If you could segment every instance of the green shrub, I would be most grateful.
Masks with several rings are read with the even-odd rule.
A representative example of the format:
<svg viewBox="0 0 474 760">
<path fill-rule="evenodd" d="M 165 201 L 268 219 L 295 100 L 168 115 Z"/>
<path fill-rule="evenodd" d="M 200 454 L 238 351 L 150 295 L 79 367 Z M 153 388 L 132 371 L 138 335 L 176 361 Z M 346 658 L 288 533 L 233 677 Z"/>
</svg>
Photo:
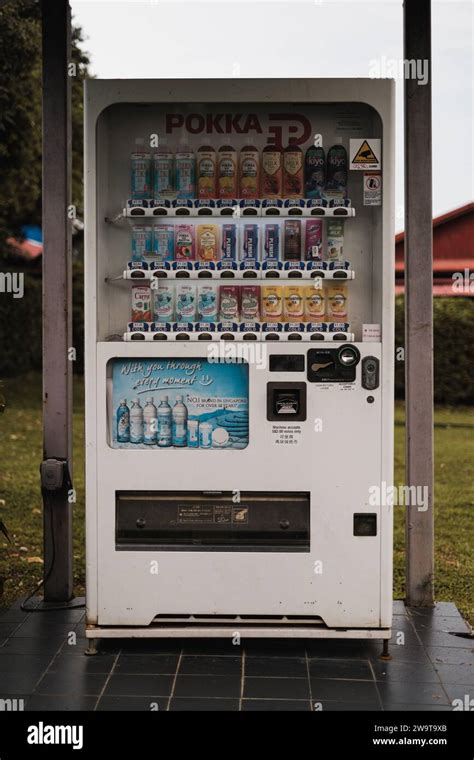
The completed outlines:
<svg viewBox="0 0 474 760">
<path fill-rule="evenodd" d="M 471 347 L 474 325 L 474 299 L 467 297 L 435 297 L 433 313 L 434 321 L 434 403 L 455 404 L 474 404 L 474 358 Z M 405 346 L 404 325 L 404 297 L 396 298 L 395 335 L 396 347 Z M 404 398 L 404 362 L 395 361 L 395 394 L 397 398 Z"/>
</svg>

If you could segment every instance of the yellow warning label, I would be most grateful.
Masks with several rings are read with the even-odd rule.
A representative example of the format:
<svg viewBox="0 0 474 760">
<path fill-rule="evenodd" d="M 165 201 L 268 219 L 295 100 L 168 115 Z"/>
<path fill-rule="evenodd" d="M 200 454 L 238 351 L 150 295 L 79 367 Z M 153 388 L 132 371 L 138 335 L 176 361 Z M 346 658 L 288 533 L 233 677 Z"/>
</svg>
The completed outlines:
<svg viewBox="0 0 474 760">
<path fill-rule="evenodd" d="M 358 150 L 356 154 L 352 159 L 351 163 L 356 164 L 379 163 L 378 159 L 369 144 L 367 140 L 364 140 Z"/>
</svg>

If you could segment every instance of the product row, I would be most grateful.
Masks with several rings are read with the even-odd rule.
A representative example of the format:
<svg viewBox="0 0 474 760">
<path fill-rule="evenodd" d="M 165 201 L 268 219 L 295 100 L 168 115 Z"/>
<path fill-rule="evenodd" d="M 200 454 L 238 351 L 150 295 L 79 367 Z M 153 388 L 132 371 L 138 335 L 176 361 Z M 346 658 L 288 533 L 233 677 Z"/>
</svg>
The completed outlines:
<svg viewBox="0 0 474 760">
<path fill-rule="evenodd" d="M 343 145 L 338 144 L 331 147 L 326 155 L 322 147 L 311 145 L 304 152 L 297 143 L 296 138 L 290 138 L 288 146 L 281 150 L 274 144 L 268 144 L 261 152 L 251 140 L 239 152 L 226 142 L 216 149 L 208 139 L 194 152 L 186 139 L 181 140 L 175 152 L 167 143 L 166 138 L 160 138 L 158 150 L 147 149 L 144 138 L 137 138 L 131 157 L 131 199 L 137 201 L 151 199 L 252 199 L 345 198 L 347 194 L 347 152 Z"/>
<path fill-rule="evenodd" d="M 132 324 L 153 322 L 162 324 L 179 323 L 270 323 L 274 322 L 283 323 L 325 323 L 348 323 L 348 285 L 343 283 L 296 285 L 218 285 L 214 283 L 198 283 L 178 281 L 170 282 L 159 281 L 156 289 L 148 286 L 132 285 Z"/>
<path fill-rule="evenodd" d="M 118 444 L 153 445 L 163 448 L 182 448 L 186 447 L 194 449 L 229 448 L 244 448 L 248 441 L 248 412 L 223 410 L 218 414 L 210 413 L 208 419 L 189 419 L 189 411 L 181 395 L 177 395 L 175 404 L 171 407 L 168 395 L 163 395 L 157 407 L 154 402 L 154 397 L 148 397 L 143 408 L 139 398 L 135 398 L 129 407 L 126 399 L 121 399 L 115 414 L 115 439 Z"/>
<path fill-rule="evenodd" d="M 218 261 L 220 267 L 251 269 L 275 267 L 281 262 L 326 262 L 331 265 L 344 265 L 344 222 L 340 219 L 329 219 L 325 222 L 327 235 L 323 236 L 323 221 L 319 219 L 291 220 L 268 223 L 261 226 L 254 223 L 235 224 L 170 224 L 162 223 L 153 225 L 137 224 L 132 225 L 131 268 L 139 267 L 156 268 L 174 262 L 184 267 L 196 261 L 199 265 L 210 265 Z"/>
</svg>

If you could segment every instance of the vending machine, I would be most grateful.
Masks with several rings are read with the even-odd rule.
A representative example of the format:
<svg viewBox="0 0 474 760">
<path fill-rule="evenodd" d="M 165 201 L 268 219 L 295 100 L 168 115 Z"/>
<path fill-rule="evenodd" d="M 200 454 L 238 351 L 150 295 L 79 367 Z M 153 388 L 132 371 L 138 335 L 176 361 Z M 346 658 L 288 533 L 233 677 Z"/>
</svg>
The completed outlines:
<svg viewBox="0 0 474 760">
<path fill-rule="evenodd" d="M 86 227 L 85 249 L 87 637 L 94 639 L 117 636 L 302 637 L 390 638 L 392 604 L 392 507 L 383 497 L 392 481 L 393 439 L 394 225 L 394 82 L 370 79 L 94 80 L 86 81 L 85 107 Z"/>
</svg>

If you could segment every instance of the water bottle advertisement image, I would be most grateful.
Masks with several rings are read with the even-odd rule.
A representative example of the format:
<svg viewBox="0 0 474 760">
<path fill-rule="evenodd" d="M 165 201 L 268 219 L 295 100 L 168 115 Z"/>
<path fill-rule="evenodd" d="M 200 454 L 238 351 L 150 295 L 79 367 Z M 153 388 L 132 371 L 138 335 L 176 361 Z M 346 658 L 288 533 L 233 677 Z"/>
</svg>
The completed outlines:
<svg viewBox="0 0 474 760">
<path fill-rule="evenodd" d="M 179 360 L 165 358 L 149 360 L 112 359 L 112 392 L 111 447 L 116 448 L 141 448 L 244 449 L 249 442 L 248 402 L 248 365 L 239 363 L 227 364 L 215 364 L 203 358 Z"/>
</svg>

